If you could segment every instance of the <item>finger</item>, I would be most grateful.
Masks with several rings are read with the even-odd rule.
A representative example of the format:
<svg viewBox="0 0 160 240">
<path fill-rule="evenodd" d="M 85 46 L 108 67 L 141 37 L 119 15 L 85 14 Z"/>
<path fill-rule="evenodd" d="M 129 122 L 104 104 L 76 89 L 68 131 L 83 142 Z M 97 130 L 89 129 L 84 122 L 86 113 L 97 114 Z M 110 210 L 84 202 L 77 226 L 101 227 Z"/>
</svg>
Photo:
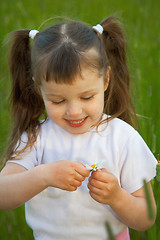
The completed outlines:
<svg viewBox="0 0 160 240">
<path fill-rule="evenodd" d="M 105 173 L 111 174 L 113 173 L 109 172 L 106 168 L 103 168 L 99 169 L 99 170 Z"/>
<path fill-rule="evenodd" d="M 65 190 L 70 191 L 76 191 L 77 189 L 77 187 L 73 186 L 69 186 L 67 190 L 66 188 Z"/>
<path fill-rule="evenodd" d="M 95 179 L 91 177 L 89 179 L 89 183 L 87 184 L 90 184 L 90 188 L 92 185 L 92 187 L 102 190 L 107 187 L 106 186 L 107 183 L 105 182 L 100 181 Z"/>
<path fill-rule="evenodd" d="M 76 173 L 75 179 L 81 182 L 83 182 L 85 179 L 85 177 L 81 175 L 77 172 Z"/>
<path fill-rule="evenodd" d="M 92 192 L 89 192 L 91 197 L 95 200 L 100 203 L 103 203 L 98 195 Z"/>
<path fill-rule="evenodd" d="M 91 178 L 95 179 L 99 181 L 107 183 L 111 181 L 113 177 L 113 175 L 105 169 L 102 169 L 98 170 L 94 172 L 91 174 Z"/>
<path fill-rule="evenodd" d="M 71 186 L 77 187 L 76 188 L 81 186 L 82 182 L 75 179 L 74 179 L 72 183 L 71 182 Z"/>
<path fill-rule="evenodd" d="M 78 173 L 84 177 L 88 177 L 90 173 L 90 171 L 86 169 L 86 167 L 81 163 L 79 162 L 78 161 L 75 169 Z"/>
<path fill-rule="evenodd" d="M 89 183 L 88 184 L 88 188 L 90 191 L 91 192 L 97 195 L 101 195 L 100 194 L 102 190 L 94 186 Z"/>
</svg>

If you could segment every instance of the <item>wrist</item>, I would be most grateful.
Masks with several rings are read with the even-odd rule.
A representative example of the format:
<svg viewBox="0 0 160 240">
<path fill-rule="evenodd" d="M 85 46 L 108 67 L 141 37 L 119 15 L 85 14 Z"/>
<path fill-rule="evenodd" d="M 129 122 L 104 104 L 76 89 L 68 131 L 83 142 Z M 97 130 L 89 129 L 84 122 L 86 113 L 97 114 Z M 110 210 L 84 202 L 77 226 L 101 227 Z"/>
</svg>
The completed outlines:
<svg viewBox="0 0 160 240">
<path fill-rule="evenodd" d="M 46 171 L 47 173 L 46 168 L 46 164 L 42 164 L 40 165 L 35 168 L 39 178 L 40 183 L 41 181 L 42 188 L 44 188 L 44 189 L 48 187 L 47 178 L 47 176 Z"/>
<path fill-rule="evenodd" d="M 116 193 L 113 199 L 110 204 L 110 206 L 113 210 L 118 209 L 120 209 L 123 205 L 124 207 L 125 194 L 125 190 L 122 188 L 120 186 L 118 191 L 116 191 Z"/>
</svg>

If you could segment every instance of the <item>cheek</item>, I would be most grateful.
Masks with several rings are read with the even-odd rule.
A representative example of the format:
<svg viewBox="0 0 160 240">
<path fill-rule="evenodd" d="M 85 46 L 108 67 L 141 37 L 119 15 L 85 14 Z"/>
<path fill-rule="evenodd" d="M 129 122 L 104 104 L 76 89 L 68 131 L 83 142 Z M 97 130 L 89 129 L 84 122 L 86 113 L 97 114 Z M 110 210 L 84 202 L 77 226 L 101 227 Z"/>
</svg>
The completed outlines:
<svg viewBox="0 0 160 240">
<path fill-rule="evenodd" d="M 96 104 L 95 107 L 97 115 L 100 114 L 102 114 L 104 109 L 104 101 L 98 101 L 100 102 Z"/>
<path fill-rule="evenodd" d="M 97 99 L 88 106 L 88 112 L 93 115 L 98 116 L 102 114 L 103 113 L 104 105 L 104 101 L 101 97 L 100 99 Z"/>
<path fill-rule="evenodd" d="M 46 109 L 48 116 L 52 119 L 60 119 L 62 116 L 62 111 L 60 109 L 53 105 L 46 105 Z"/>
</svg>

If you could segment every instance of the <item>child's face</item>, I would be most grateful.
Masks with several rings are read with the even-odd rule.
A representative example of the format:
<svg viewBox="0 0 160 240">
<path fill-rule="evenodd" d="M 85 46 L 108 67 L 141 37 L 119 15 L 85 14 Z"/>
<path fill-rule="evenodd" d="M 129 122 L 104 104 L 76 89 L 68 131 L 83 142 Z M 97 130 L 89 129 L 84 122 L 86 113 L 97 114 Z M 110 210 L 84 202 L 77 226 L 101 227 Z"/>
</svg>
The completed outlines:
<svg viewBox="0 0 160 240">
<path fill-rule="evenodd" d="M 81 71 L 83 79 L 78 75 L 72 85 L 63 83 L 58 84 L 53 81 L 48 81 L 50 82 L 43 81 L 41 87 L 42 96 L 45 104 L 46 110 L 50 119 L 60 126 L 65 129 L 69 132 L 73 134 L 81 134 L 86 132 L 90 130 L 94 126 L 98 123 L 101 118 L 103 112 L 104 104 L 104 92 L 107 87 L 107 79 L 104 83 L 104 76 L 99 76 L 96 70 L 85 69 Z"/>
</svg>

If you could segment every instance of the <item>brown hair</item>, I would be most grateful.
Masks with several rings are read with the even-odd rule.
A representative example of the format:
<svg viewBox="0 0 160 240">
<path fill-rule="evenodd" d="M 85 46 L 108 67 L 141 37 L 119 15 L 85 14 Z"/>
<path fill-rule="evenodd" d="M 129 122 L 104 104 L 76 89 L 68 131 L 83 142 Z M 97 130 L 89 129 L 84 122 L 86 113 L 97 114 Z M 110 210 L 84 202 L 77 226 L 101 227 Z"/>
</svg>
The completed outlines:
<svg viewBox="0 0 160 240">
<path fill-rule="evenodd" d="M 130 81 L 126 59 L 126 44 L 120 24 L 114 17 L 110 17 L 100 23 L 104 30 L 102 35 L 101 35 L 88 26 L 80 22 L 72 21 L 65 23 L 58 23 L 38 33 L 35 38 L 31 49 L 29 39 L 29 30 L 21 30 L 13 33 L 13 41 L 10 53 L 10 59 L 9 63 L 12 79 L 11 102 L 13 117 L 13 130 L 11 135 L 10 144 L 6 152 L 5 160 L 13 158 L 13 153 L 19 155 L 18 147 L 21 141 L 21 136 L 25 131 L 28 137 L 28 141 L 25 147 L 32 146 L 36 140 L 40 125 L 39 117 L 45 114 L 45 107 L 39 89 L 42 80 L 49 81 L 52 79 L 58 83 L 62 82 L 72 84 L 76 75 L 81 73 L 82 66 L 87 66 L 98 70 L 100 74 L 106 75 L 107 66 L 110 66 L 111 68 L 109 85 L 105 93 L 105 106 L 104 110 L 109 116 L 108 121 L 116 117 L 121 119 L 132 125 L 133 122 L 136 118 L 135 112 L 130 100 L 129 87 Z M 91 49 L 95 50 L 96 54 L 90 54 Z M 31 77 L 33 76 L 35 81 Z M 23 148 L 21 152 L 25 150 Z M 17 142 L 19 143 L 16 147 Z"/>
</svg>

